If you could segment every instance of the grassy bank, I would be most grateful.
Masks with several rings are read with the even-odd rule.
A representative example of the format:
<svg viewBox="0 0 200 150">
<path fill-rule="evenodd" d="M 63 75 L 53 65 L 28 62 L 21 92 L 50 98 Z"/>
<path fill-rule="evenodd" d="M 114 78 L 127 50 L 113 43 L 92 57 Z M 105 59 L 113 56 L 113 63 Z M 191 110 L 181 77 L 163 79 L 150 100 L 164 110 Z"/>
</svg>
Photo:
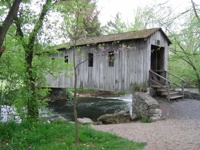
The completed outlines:
<svg viewBox="0 0 200 150">
<path fill-rule="evenodd" d="M 75 135 L 74 124 L 65 122 L 57 121 L 57 122 L 45 124 L 41 123 L 32 123 L 34 124 L 26 123 L 19 124 L 13 123 L 6 123 L 0 124 L 0 150 L 21 150 L 25 149 L 38 150 L 122 150 L 120 149 L 129 150 L 133 150 L 142 149 L 145 145 L 145 143 L 139 143 L 128 140 L 114 135 L 93 130 L 87 125 L 80 125 L 79 129 L 80 137 L 80 145 L 74 145 Z"/>
</svg>

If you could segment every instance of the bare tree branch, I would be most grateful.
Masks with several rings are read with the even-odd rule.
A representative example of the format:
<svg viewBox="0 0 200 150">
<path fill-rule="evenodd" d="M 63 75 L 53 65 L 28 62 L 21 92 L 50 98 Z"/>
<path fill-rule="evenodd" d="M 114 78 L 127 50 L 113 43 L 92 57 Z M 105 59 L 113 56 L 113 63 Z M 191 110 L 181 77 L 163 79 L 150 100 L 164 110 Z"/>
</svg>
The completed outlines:
<svg viewBox="0 0 200 150">
<path fill-rule="evenodd" d="M 194 13 L 198 21 L 199 23 L 200 21 L 200 17 L 199 17 L 195 7 L 195 4 L 193 0 L 191 0 L 192 5 Z"/>
</svg>

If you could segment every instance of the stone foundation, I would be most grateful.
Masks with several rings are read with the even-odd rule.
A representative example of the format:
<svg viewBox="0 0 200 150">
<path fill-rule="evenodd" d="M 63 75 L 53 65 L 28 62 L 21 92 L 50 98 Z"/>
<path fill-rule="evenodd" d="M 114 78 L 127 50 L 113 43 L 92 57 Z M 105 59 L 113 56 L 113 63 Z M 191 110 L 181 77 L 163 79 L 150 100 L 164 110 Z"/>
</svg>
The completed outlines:
<svg viewBox="0 0 200 150">
<path fill-rule="evenodd" d="M 145 120 L 151 118 L 153 121 L 158 120 L 161 118 L 162 114 L 162 110 L 159 109 L 160 107 L 157 101 L 149 95 L 145 93 L 139 92 L 135 92 L 135 94 L 133 94 L 132 105 L 133 106 L 132 113 L 132 120 L 139 119 L 143 119 Z"/>
</svg>

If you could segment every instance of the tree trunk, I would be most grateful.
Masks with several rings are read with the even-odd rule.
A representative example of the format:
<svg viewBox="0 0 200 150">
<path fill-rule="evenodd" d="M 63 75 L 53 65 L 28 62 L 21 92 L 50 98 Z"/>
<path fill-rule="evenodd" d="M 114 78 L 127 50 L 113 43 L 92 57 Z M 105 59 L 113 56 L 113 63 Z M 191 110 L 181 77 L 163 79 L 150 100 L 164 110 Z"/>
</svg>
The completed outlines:
<svg viewBox="0 0 200 150">
<path fill-rule="evenodd" d="M 38 96 L 36 96 L 35 85 L 36 81 L 32 70 L 33 70 L 32 63 L 34 55 L 33 54 L 33 50 L 34 52 L 33 47 L 34 43 L 29 43 L 29 46 L 25 49 L 25 53 L 26 57 L 25 59 L 27 67 L 26 65 L 27 80 L 26 83 L 27 87 L 29 90 L 31 94 L 30 98 L 29 96 L 27 107 L 28 107 L 27 117 L 28 115 L 28 120 L 30 120 L 37 121 L 38 119 L 38 113 L 39 115 L 37 101 L 36 97 Z"/>
<path fill-rule="evenodd" d="M 198 89 L 200 94 L 200 78 L 199 74 L 196 74 L 197 78 L 197 83 L 198 81 L 197 85 L 198 83 Z"/>
<path fill-rule="evenodd" d="M 51 2 L 51 0 L 47 0 L 45 4 L 43 6 L 42 11 L 38 20 L 35 25 L 34 29 L 33 30 L 30 34 L 29 37 L 29 41 L 26 47 L 25 48 L 25 59 L 26 63 L 27 81 L 28 90 L 29 88 L 31 95 L 29 99 L 28 100 L 28 119 L 31 120 L 37 121 L 38 119 L 38 103 L 37 94 L 35 89 L 35 85 L 36 81 L 35 78 L 36 78 L 33 74 L 33 67 L 32 65 L 34 56 L 33 51 L 34 53 L 34 46 L 36 39 L 38 33 L 42 26 L 44 18 L 46 14 L 49 9 L 49 5 Z"/>
<path fill-rule="evenodd" d="M 3 22 L 2 26 L 0 26 L 0 57 L 1 57 L 6 48 L 4 46 L 3 48 L 3 43 L 8 30 L 11 25 L 13 21 L 17 16 L 18 10 L 19 10 L 19 6 L 22 0 L 15 0 L 13 3 L 12 7 L 11 7 L 7 16 Z"/>
<path fill-rule="evenodd" d="M 75 144 L 78 144 L 79 142 L 78 126 L 77 113 L 77 107 L 76 109 L 77 101 L 77 96 L 76 98 L 77 92 L 77 79 L 76 64 L 75 60 L 76 61 L 75 59 L 76 47 L 77 46 L 74 46 L 73 57 L 73 61 L 74 75 L 74 105 L 73 110 L 74 114 L 75 126 L 76 137 Z"/>
<path fill-rule="evenodd" d="M 19 35 L 21 39 L 23 44 L 22 44 L 25 51 L 25 55 L 26 71 L 26 79 L 25 81 L 26 87 L 30 95 L 29 95 L 28 99 L 27 108 L 28 109 L 27 116 L 28 114 L 27 119 L 31 121 L 37 121 L 38 119 L 38 101 L 37 92 L 35 88 L 36 81 L 36 77 L 33 73 L 34 68 L 33 68 L 32 64 L 33 64 L 34 53 L 34 49 L 35 43 L 37 39 L 37 35 L 43 24 L 43 21 L 46 14 L 50 7 L 49 7 L 51 3 L 51 0 L 46 0 L 46 3 L 44 4 L 40 15 L 39 18 L 36 23 L 33 30 L 32 31 L 29 35 L 28 43 L 23 42 L 24 38 L 20 22 L 19 23 L 19 19 L 16 19 L 17 34 Z"/>
</svg>

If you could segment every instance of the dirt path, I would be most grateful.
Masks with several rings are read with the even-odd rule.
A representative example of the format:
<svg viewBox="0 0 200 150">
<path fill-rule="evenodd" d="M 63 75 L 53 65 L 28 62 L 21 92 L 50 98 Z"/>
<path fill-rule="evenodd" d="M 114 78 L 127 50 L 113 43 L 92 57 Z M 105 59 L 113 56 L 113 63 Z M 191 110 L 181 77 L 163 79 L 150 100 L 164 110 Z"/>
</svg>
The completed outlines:
<svg viewBox="0 0 200 150">
<path fill-rule="evenodd" d="M 131 140 L 143 142 L 147 142 L 147 147 L 146 145 L 145 150 L 199 150 L 200 148 L 200 101 L 189 99 L 185 100 L 181 100 L 170 103 L 166 102 L 160 101 L 160 106 L 163 112 L 163 114 L 167 119 L 151 123 L 145 123 L 137 122 L 125 124 L 105 125 L 91 125 L 94 129 L 112 133 L 116 134 L 123 137 Z"/>
</svg>

